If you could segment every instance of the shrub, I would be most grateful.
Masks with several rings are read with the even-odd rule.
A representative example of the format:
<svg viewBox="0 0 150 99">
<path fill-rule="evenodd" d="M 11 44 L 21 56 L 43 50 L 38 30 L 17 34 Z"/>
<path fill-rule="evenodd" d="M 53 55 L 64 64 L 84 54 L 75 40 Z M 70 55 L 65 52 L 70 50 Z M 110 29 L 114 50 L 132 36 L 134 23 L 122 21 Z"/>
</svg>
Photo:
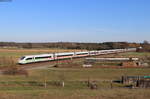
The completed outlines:
<svg viewBox="0 0 150 99">
<path fill-rule="evenodd" d="M 16 66 L 16 64 L 13 58 L 14 57 L 8 57 L 2 56 L 4 57 L 0 57 L 0 66 Z"/>
<path fill-rule="evenodd" d="M 2 72 L 4 73 L 2 74 L 9 75 L 23 75 L 28 76 L 28 74 L 27 70 L 21 69 L 17 67 L 13 66 L 14 67 L 10 67 Z"/>
</svg>

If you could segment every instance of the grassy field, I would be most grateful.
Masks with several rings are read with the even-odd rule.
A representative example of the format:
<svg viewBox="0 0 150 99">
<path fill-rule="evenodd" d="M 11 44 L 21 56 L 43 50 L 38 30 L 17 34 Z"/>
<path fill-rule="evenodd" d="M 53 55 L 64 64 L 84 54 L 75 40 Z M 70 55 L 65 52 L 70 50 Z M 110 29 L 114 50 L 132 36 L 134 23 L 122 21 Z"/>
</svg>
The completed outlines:
<svg viewBox="0 0 150 99">
<path fill-rule="evenodd" d="M 29 70 L 29 77 L 21 76 L 8 76 L 0 75 L 0 81 L 6 80 L 5 81 L 13 80 L 17 81 L 22 80 L 32 80 L 34 81 L 39 80 L 43 80 L 43 77 L 45 77 L 45 74 L 48 80 L 58 80 L 60 79 L 59 76 L 64 75 L 66 80 L 73 81 L 80 81 L 87 80 L 89 77 L 92 80 L 99 80 L 97 81 L 106 80 L 114 80 L 121 79 L 119 78 L 123 75 L 150 75 L 150 68 L 130 68 L 122 69 L 100 68 L 48 68 L 50 69 Z"/>
<path fill-rule="evenodd" d="M 19 99 L 21 95 L 23 99 L 30 99 L 28 98 L 37 99 L 42 99 L 40 98 L 47 99 L 51 98 L 54 99 L 59 99 L 57 98 L 66 99 L 92 99 L 90 98 L 97 99 L 102 99 L 100 98 L 107 99 L 121 99 L 119 98 L 126 99 L 149 99 L 150 95 L 150 90 L 148 89 L 127 89 L 120 86 L 124 86 L 121 84 L 113 83 L 114 88 L 112 90 L 110 87 L 110 82 L 108 81 L 115 80 L 120 80 L 122 75 L 149 75 L 150 73 L 150 69 L 107 69 L 87 68 L 48 68 L 50 69 L 36 70 L 30 70 L 29 73 L 29 77 L 21 76 L 13 76 L 1 75 L 0 78 L 0 98 L 9 99 L 11 96 L 11 99 Z M 98 86 L 98 90 L 92 90 L 88 88 L 86 83 L 84 82 L 90 79 L 90 81 L 97 81 Z M 54 82 L 60 82 L 62 79 L 62 75 L 65 82 L 65 86 L 66 87 L 56 86 Z M 47 84 L 47 88 L 44 88 L 44 83 L 45 79 L 48 83 Z"/>
<path fill-rule="evenodd" d="M 1 91 L 0 90 L 0 95 L 1 99 L 20 99 L 21 96 L 21 99 L 149 99 L 150 95 L 150 90 L 146 89 L 137 89 L 139 90 L 132 89 L 134 90 L 126 89 L 115 89 L 107 90 L 109 89 L 97 90 L 92 90 L 78 89 L 74 90 L 62 89 L 60 87 L 58 91 L 58 89 L 48 90 L 29 90 L 19 91 L 21 90 L 13 91 L 6 91 L 5 93 Z"/>
<path fill-rule="evenodd" d="M 29 76 L 27 77 L 23 75 L 0 75 L 0 99 L 21 99 L 34 99 L 59 99 L 57 98 L 66 99 L 121 99 L 119 98 L 126 99 L 149 99 L 150 95 L 150 89 L 134 89 L 124 88 L 122 84 L 116 83 L 112 83 L 113 84 L 113 88 L 111 88 L 111 82 L 113 80 L 120 80 L 122 75 L 136 75 L 134 76 L 140 75 L 138 76 L 145 75 L 150 75 L 150 68 L 126 68 L 122 69 L 102 68 L 70 68 L 64 67 L 66 68 L 61 68 L 57 67 L 59 68 L 52 68 L 29 70 Z M 4 57 L 2 56 L 8 57 L 10 56 L 15 59 L 19 58 L 21 56 L 30 54 L 51 53 L 56 52 L 73 51 L 71 50 L 46 49 L 41 50 L 39 49 L 19 49 L 21 50 L 15 49 L 0 49 L 0 56 Z M 115 55 L 107 55 L 104 57 L 141 57 L 150 56 L 150 53 L 145 53 L 129 52 L 127 53 L 122 53 Z M 88 80 L 96 82 L 98 86 L 98 90 L 92 90 L 87 86 L 87 82 Z M 62 82 L 63 80 L 65 83 L 65 87 L 60 86 L 58 83 Z M 84 62 L 78 60 L 74 65 L 83 63 Z M 47 86 L 45 89 L 44 85 L 46 81 L 47 82 Z"/>
</svg>

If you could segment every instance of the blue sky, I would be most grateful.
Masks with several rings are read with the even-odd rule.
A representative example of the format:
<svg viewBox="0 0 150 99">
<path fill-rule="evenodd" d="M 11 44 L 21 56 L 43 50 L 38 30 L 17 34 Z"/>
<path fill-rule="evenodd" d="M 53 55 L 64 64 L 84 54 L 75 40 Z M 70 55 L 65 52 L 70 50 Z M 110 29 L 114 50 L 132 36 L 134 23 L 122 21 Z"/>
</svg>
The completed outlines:
<svg viewBox="0 0 150 99">
<path fill-rule="evenodd" d="M 28 42 L 58 42 L 62 41 L 67 42 L 97 42 L 118 41 L 141 42 L 145 40 L 150 41 L 150 0 L 12 0 L 12 2 L 0 2 L 0 41 Z"/>
</svg>

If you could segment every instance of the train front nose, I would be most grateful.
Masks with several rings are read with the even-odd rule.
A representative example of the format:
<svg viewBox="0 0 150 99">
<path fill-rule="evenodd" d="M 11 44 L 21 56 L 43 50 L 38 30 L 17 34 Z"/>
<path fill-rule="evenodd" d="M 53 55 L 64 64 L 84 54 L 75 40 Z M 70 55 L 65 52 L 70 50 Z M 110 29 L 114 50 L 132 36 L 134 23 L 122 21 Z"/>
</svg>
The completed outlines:
<svg viewBox="0 0 150 99">
<path fill-rule="evenodd" d="M 23 60 L 19 60 L 18 63 L 19 64 L 24 64 L 24 61 Z"/>
<path fill-rule="evenodd" d="M 18 60 L 18 63 L 21 64 L 23 62 L 20 60 Z"/>
<path fill-rule="evenodd" d="M 24 62 L 25 56 L 24 56 L 22 57 L 18 60 L 19 65 L 20 64 L 24 64 L 25 60 Z"/>
</svg>

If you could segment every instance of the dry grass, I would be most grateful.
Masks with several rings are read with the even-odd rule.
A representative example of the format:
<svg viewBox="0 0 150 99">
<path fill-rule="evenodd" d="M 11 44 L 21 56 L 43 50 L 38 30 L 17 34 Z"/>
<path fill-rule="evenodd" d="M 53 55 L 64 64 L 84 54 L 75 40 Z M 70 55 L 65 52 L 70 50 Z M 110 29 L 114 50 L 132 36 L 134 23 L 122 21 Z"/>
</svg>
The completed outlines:
<svg viewBox="0 0 150 99">
<path fill-rule="evenodd" d="M 10 66 L 2 72 L 4 73 L 2 74 L 7 75 L 25 75 L 27 78 L 28 74 L 27 70 L 21 69 L 15 66 Z"/>
<path fill-rule="evenodd" d="M 27 91 L 23 92 L 25 91 L 7 91 L 7 93 L 1 92 L 0 93 L 0 98 L 3 99 L 20 99 L 21 96 L 21 99 L 149 99 L 150 95 L 150 90 L 136 89 L 138 90 L 124 89 L 115 89 L 107 90 L 109 89 L 101 90 L 83 90 L 85 89 L 79 90 L 67 90 L 63 89 L 59 88 L 61 89 L 45 90 L 41 90 Z"/>
<path fill-rule="evenodd" d="M 8 66 L 6 67 L 11 66 L 16 66 L 16 63 L 14 58 L 12 57 L 7 56 L 9 57 L 2 56 L 4 57 L 0 57 L 0 66 Z"/>
</svg>

